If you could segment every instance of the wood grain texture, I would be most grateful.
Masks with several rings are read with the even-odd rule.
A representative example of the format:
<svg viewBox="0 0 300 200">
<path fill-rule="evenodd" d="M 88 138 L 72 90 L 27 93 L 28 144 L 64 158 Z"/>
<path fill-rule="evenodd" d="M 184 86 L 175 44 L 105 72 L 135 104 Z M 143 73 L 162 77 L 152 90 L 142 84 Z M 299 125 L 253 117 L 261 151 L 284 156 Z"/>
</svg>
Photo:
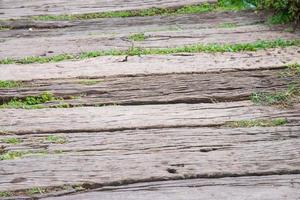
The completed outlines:
<svg viewBox="0 0 300 200">
<path fill-rule="evenodd" d="M 289 109 L 283 110 L 272 107 L 256 106 L 247 101 L 241 102 L 220 103 L 212 104 L 183 104 L 161 105 L 125 106 L 88 107 L 83 107 L 64 109 L 45 109 L 33 110 L 11 109 L 2 109 L 0 113 L 1 122 L 0 123 L 0 130 L 22 134 L 22 133 L 59 132 L 101 131 L 147 128 L 174 127 L 187 126 L 214 126 L 222 124 L 227 121 L 260 118 L 267 118 L 286 117 L 290 120 L 299 120 L 299 105 L 295 105 L 294 109 Z"/>
<path fill-rule="evenodd" d="M 24 83 L 24 87 L 9 89 L 0 89 L 0 102 L 7 102 L 14 98 L 22 98 L 39 95 L 44 92 L 51 92 L 56 96 L 65 98 L 64 102 L 72 106 L 86 106 L 114 104 L 123 105 L 157 104 L 178 103 L 204 103 L 219 102 L 248 100 L 253 92 L 274 92 L 280 90 L 286 90 L 289 84 L 293 81 L 292 78 L 282 78 L 283 70 L 260 70 L 258 71 L 250 71 L 230 72 L 206 74 L 173 74 L 157 76 L 123 77 L 95 79 L 90 80 L 84 79 L 39 80 Z M 44 106 L 56 106 L 62 102 L 49 102 Z M 74 96 L 78 98 L 69 99 Z M 91 83 L 93 85 L 85 85 Z"/>
<path fill-rule="evenodd" d="M 215 200 L 244 200 L 248 199 L 255 200 L 280 200 L 284 199 L 295 200 L 299 199 L 300 195 L 300 187 L 299 183 L 300 179 L 300 175 L 284 175 L 280 176 L 268 176 L 246 177 L 214 179 L 201 179 L 178 181 L 172 181 L 137 184 L 119 187 L 109 187 L 105 190 L 67 196 L 47 198 L 44 200 L 79 200 L 83 199 L 96 200 L 100 199 L 105 200 L 134 200 L 138 199 L 149 200 L 157 199 L 162 200 L 180 200 L 184 199 L 195 200 L 208 200 L 206 199 Z"/>
<path fill-rule="evenodd" d="M 158 7 L 162 8 L 167 7 L 175 7 L 194 4 L 207 3 L 216 3 L 216 0 L 189 0 L 185 1 L 173 0 L 166 0 L 162 1 L 158 0 L 128 0 L 116 0 L 112 1 L 100 0 L 94 1 L 96 0 L 77 0 L 73 1 L 63 0 L 46 1 L 42 0 L 29 1 L 23 0 L 18 0 L 13 2 L 9 0 L 4 0 L 0 2 L 0 6 L 1 18 L 6 19 L 17 18 L 21 18 L 33 16 L 38 15 L 49 15 L 72 14 L 80 14 L 84 13 L 105 12 L 113 11 L 130 10 L 137 10 L 154 7 Z"/>
<path fill-rule="evenodd" d="M 64 144 L 53 144 L 38 142 L 48 135 L 26 135 L 22 136 L 24 143 L 14 146 L 7 146 L 8 150 L 45 150 L 50 153 L 42 156 L 34 155 L 29 155 L 21 159 L 1 161 L 0 172 L 0 190 L 14 190 L 42 186 L 46 187 L 67 184 L 89 183 L 93 187 L 99 187 L 107 185 L 120 185 L 139 182 L 148 182 L 162 180 L 172 180 L 190 178 L 214 178 L 238 176 L 289 174 L 299 173 L 299 155 L 299 126 L 284 127 L 272 128 L 228 129 L 187 128 L 179 129 L 165 129 L 133 130 L 121 132 L 106 132 L 58 134 L 66 137 L 68 141 Z M 176 172 L 171 174 L 167 169 L 172 169 Z M 23 180 L 18 182 L 13 180 Z M 58 150 L 59 154 L 54 153 Z"/>
<path fill-rule="evenodd" d="M 0 80 L 27 80 L 40 79 L 63 78 L 86 77 L 124 76 L 176 73 L 189 73 L 196 72 L 200 73 L 215 72 L 238 70 L 268 69 L 273 68 L 281 68 L 286 65 L 300 62 L 300 47 L 290 47 L 283 49 L 263 50 L 255 52 L 227 53 L 220 53 L 210 54 L 206 53 L 192 54 L 155 55 L 151 55 L 138 57 L 138 56 L 129 57 L 127 62 L 121 62 L 124 58 L 124 56 L 111 57 L 110 56 L 84 60 L 80 61 L 68 61 L 56 63 L 21 65 L 0 65 L 1 72 L 0 75 Z"/>
</svg>

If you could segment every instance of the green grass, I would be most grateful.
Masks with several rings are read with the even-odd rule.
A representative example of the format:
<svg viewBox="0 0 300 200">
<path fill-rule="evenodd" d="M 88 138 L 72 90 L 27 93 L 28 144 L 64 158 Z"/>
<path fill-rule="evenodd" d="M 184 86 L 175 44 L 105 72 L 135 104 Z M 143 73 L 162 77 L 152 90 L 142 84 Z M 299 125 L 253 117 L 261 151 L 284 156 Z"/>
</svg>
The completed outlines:
<svg viewBox="0 0 300 200">
<path fill-rule="evenodd" d="M 17 144 L 21 143 L 21 140 L 20 139 L 13 137 L 9 137 L 11 138 L 5 138 L 0 140 L 1 142 L 9 144 Z"/>
<path fill-rule="evenodd" d="M 168 48 L 154 48 L 150 49 L 144 48 L 131 48 L 127 50 L 117 50 L 99 51 L 95 51 L 85 52 L 78 55 L 66 54 L 58 55 L 50 57 L 37 57 L 39 56 L 28 57 L 21 59 L 13 59 L 7 58 L 3 60 L 0 60 L 0 64 L 20 64 L 43 63 L 56 62 L 68 60 L 79 60 L 103 56 L 113 56 L 128 55 L 132 56 L 137 55 L 143 55 L 158 54 L 160 55 L 178 53 L 196 53 L 205 52 L 209 53 L 224 52 L 234 52 L 251 51 L 255 51 L 263 49 L 276 48 L 282 48 L 292 46 L 300 46 L 300 39 L 292 40 L 288 40 L 279 39 L 275 40 L 261 40 L 254 42 L 250 43 L 232 44 L 200 44 L 188 45 L 180 47 Z"/>
<path fill-rule="evenodd" d="M 291 20 L 291 19 L 288 13 L 286 12 L 282 12 L 278 13 L 270 17 L 269 16 L 268 23 L 271 24 L 275 25 L 278 24 L 286 24 L 290 22 Z"/>
<path fill-rule="evenodd" d="M 0 31 L 6 31 L 12 29 L 10 27 L 4 26 L 0 26 Z"/>
<path fill-rule="evenodd" d="M 253 102 L 258 105 L 279 105 L 284 107 L 288 107 L 292 105 L 298 98 L 299 100 L 300 93 L 300 89 L 299 91 L 298 85 L 290 85 L 286 91 L 280 91 L 272 93 L 261 92 L 255 93 L 254 92 L 251 96 L 252 103 Z"/>
<path fill-rule="evenodd" d="M 26 191 L 25 193 L 30 196 L 37 195 L 38 194 L 42 194 L 46 193 L 46 190 L 40 187 L 33 187 L 35 188 L 31 188 L 27 190 Z"/>
<path fill-rule="evenodd" d="M 53 135 L 49 135 L 45 140 L 45 142 L 48 142 L 58 144 L 63 144 L 67 142 L 66 138 L 65 137 Z"/>
<path fill-rule="evenodd" d="M 37 96 L 29 96 L 24 99 L 16 98 L 15 98 L 8 102 L 1 105 L 0 104 L 0 109 L 7 108 L 12 108 L 33 109 L 43 108 L 45 107 L 41 104 L 46 103 L 52 101 L 62 100 L 62 98 L 58 98 L 53 95 L 53 94 L 49 92 L 45 92 Z"/>
<path fill-rule="evenodd" d="M 10 197 L 14 195 L 10 192 L 6 191 L 0 191 L 0 197 L 5 198 L 6 197 Z"/>
<path fill-rule="evenodd" d="M 219 3 L 215 4 L 211 4 L 207 3 L 195 5 L 189 5 L 181 7 L 175 8 L 150 8 L 138 10 L 113 11 L 109 12 L 88 13 L 84 14 L 56 15 L 51 15 L 33 16 L 32 19 L 39 20 L 47 21 L 56 20 L 84 20 L 102 18 L 115 18 L 136 17 L 140 17 L 160 15 L 173 15 L 192 14 L 196 14 L 209 12 L 216 11 L 224 11 L 233 10 L 231 11 L 246 9 L 251 8 L 248 3 L 229 0 L 219 0 Z"/>
<path fill-rule="evenodd" d="M 287 119 L 283 118 L 277 118 L 275 119 L 263 119 L 251 120 L 247 120 L 233 121 L 225 123 L 226 128 L 227 127 L 234 128 L 243 128 L 260 127 L 271 127 L 280 126 L 284 125 L 288 123 Z"/>
<path fill-rule="evenodd" d="M 129 35 L 129 39 L 132 41 L 143 41 L 147 38 L 146 37 L 144 33 L 136 33 L 138 34 L 134 34 L 130 36 Z"/>
<path fill-rule="evenodd" d="M 35 152 L 31 151 L 9 151 L 7 152 L 6 152 L 2 154 L 0 154 L 0 161 L 3 160 L 13 160 L 22 158 L 26 156 L 31 156 L 31 155 L 35 156 L 39 156 L 46 155 L 49 153 L 45 151 L 39 151 Z"/>
<path fill-rule="evenodd" d="M 0 88 L 4 88 L 5 89 L 10 88 L 14 88 L 21 87 L 22 86 L 21 82 L 15 81 L 4 81 L 0 80 Z"/>
<path fill-rule="evenodd" d="M 238 26 L 234 23 L 221 23 L 223 24 L 219 24 L 218 27 L 219 28 L 234 28 Z"/>
<path fill-rule="evenodd" d="M 97 84 L 103 81 L 104 80 L 95 80 L 91 79 L 87 79 L 85 80 L 81 80 L 77 83 L 84 85 L 87 85 L 88 86 Z"/>
</svg>

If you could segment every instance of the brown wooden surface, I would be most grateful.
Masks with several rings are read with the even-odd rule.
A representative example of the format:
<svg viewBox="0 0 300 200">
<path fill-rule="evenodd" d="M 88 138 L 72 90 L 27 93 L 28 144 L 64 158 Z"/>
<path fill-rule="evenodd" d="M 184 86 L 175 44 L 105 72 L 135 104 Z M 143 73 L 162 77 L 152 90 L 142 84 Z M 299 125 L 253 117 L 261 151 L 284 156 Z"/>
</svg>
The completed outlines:
<svg viewBox="0 0 300 200">
<path fill-rule="evenodd" d="M 274 106 L 257 106 L 248 100 L 251 93 L 257 91 L 284 91 L 297 77 L 283 78 L 280 74 L 288 64 L 300 63 L 300 47 L 261 50 L 256 52 L 224 53 L 210 53 L 130 56 L 123 62 L 125 56 L 108 56 L 91 59 L 41 64 L 13 65 L 0 65 L 0 80 L 10 80 L 27 81 L 21 88 L 0 89 L 0 100 L 6 102 L 15 97 L 24 98 L 31 95 L 38 95 L 45 90 L 68 99 L 64 103 L 82 106 L 73 108 L 17 109 L 0 109 L 0 154 L 19 151 L 24 153 L 23 157 L 0 160 L 0 191 L 14 191 L 13 196 L 7 199 L 33 199 L 25 190 L 32 188 L 45 188 L 48 194 L 34 195 L 38 198 L 58 199 L 97 199 L 110 200 L 119 199 L 130 200 L 137 199 L 178 200 L 182 199 L 275 200 L 299 200 L 300 148 L 300 102 L 289 108 Z M 154 48 L 179 46 L 200 43 L 242 43 L 255 41 L 259 39 L 299 39 L 299 30 L 292 34 L 280 26 L 269 26 L 265 24 L 267 16 L 250 11 L 234 12 L 220 12 L 192 15 L 163 16 L 55 22 L 41 22 L 24 19 L 32 15 L 46 14 L 80 13 L 155 7 L 176 6 L 204 2 L 203 0 L 177 1 L 130 1 L 123 5 L 121 1 L 89 1 L 66 1 L 62 0 L 48 1 L 5 1 L 0 2 L 0 18 L 24 18 L 12 21 L 1 21 L 0 26 L 11 25 L 14 30 L 0 30 L 0 59 L 7 57 L 21 58 L 25 56 L 48 56 L 64 53 L 78 54 L 83 51 L 118 48 L 126 49 L 132 44 L 127 40 L 130 34 L 143 32 L 147 37 L 145 41 L 133 42 L 135 46 Z M 275 127 L 230 128 L 225 124 L 231 121 L 286 118 L 287 124 Z M 61 144 L 48 139 L 56 135 L 65 139 Z M 237 28 L 220 28 L 225 23 L 235 23 Z M 20 143 L 14 144 L 6 140 L 13 138 L 19 139 Z M 101 82 L 91 85 L 84 85 L 91 79 Z M 123 104 L 118 106 L 95 107 L 103 104 Z M 84 188 L 82 192 L 74 190 L 76 184 Z M 67 98 L 71 96 L 82 96 L 75 99 Z M 50 102 L 47 106 L 53 106 L 55 102 Z"/>
<path fill-rule="evenodd" d="M 222 124 L 227 121 L 260 118 L 267 118 L 286 117 L 291 120 L 299 120 L 299 105 L 295 105 L 295 107 L 290 109 L 282 109 L 265 106 L 256 106 L 246 100 L 240 102 L 236 102 L 209 104 L 178 104 L 156 105 L 128 106 L 83 107 L 74 108 L 44 109 L 27 110 L 19 109 L 3 109 L 0 113 L 0 130 L 7 132 L 21 133 L 60 132 L 100 131 L 111 130 L 124 130 L 129 129 L 170 127 L 193 126 L 214 126 Z"/>
<path fill-rule="evenodd" d="M 283 78 L 282 74 L 285 70 L 263 70 L 261 71 L 249 71 L 231 72 L 212 74 L 172 74 L 161 76 L 119 77 L 114 78 L 90 79 L 69 79 L 47 80 L 38 80 L 31 82 L 26 82 L 23 87 L 14 89 L 0 89 L 0 100 L 5 103 L 14 98 L 24 98 L 28 96 L 32 96 L 39 95 L 44 92 L 50 92 L 59 97 L 63 97 L 65 101 L 51 102 L 43 105 L 48 106 L 54 106 L 65 102 L 71 106 L 88 106 L 108 104 L 128 105 L 151 104 L 184 103 L 204 103 L 219 102 L 248 100 L 254 92 L 273 92 L 287 89 L 289 84 L 293 81 L 291 78 Z M 91 81 L 92 85 L 85 85 L 90 83 Z M 75 96 L 77 98 L 68 99 Z"/>
<path fill-rule="evenodd" d="M 94 19 L 90 25 L 83 26 L 81 21 L 81 25 L 67 28 L 53 29 L 50 32 L 48 29 L 44 30 L 31 31 L 27 29 L 19 30 L 4 31 L 0 36 L 1 41 L 0 46 L 0 59 L 9 58 L 22 58 L 30 56 L 52 56 L 65 53 L 78 54 L 89 51 L 105 51 L 115 49 L 127 50 L 133 46 L 144 48 L 161 48 L 176 47 L 200 43 L 206 44 L 213 43 L 217 43 L 221 44 L 228 43 L 248 43 L 260 40 L 291 39 L 295 39 L 300 37 L 300 32 L 291 33 L 284 31 L 285 27 L 270 27 L 267 25 L 254 23 L 263 20 L 258 16 L 249 12 L 250 19 L 246 20 L 246 24 L 254 24 L 249 26 L 239 26 L 235 28 L 222 28 L 218 27 L 226 22 L 230 23 L 237 20 L 239 25 L 247 13 L 237 13 L 233 20 L 225 14 L 221 13 L 215 18 L 206 18 L 207 14 L 201 15 L 192 15 L 188 17 L 183 16 L 164 18 L 159 18 L 156 26 L 151 26 L 154 22 L 148 21 L 144 22 L 143 18 L 136 18 L 137 24 L 131 21 L 117 21 L 111 18 L 112 23 L 110 25 L 116 29 L 119 25 L 121 29 L 113 30 L 110 27 L 103 31 L 103 27 L 107 26 L 108 22 L 103 25 L 102 20 L 97 24 Z M 146 38 L 144 41 L 136 42 L 132 42 L 129 38 L 133 33 L 145 33 Z M 198 20 L 198 24 L 210 24 L 215 27 L 208 29 L 206 25 L 198 28 L 199 25 L 194 26 Z M 178 30 L 169 30 L 176 26 Z M 218 19 L 224 16 L 223 20 Z M 182 21 L 178 25 L 177 21 Z M 159 24 L 165 24 L 160 27 Z M 127 29 L 122 28 L 124 25 Z"/>
<path fill-rule="evenodd" d="M 56 144 L 42 143 L 47 135 L 35 135 L 27 134 L 19 137 L 24 138 L 24 144 L 7 147 L 12 150 L 21 149 L 34 150 L 45 150 L 50 154 L 42 155 L 29 155 L 21 159 L 1 161 L 0 172 L 0 190 L 8 190 L 23 189 L 38 186 L 51 186 L 67 184 L 89 183 L 94 187 L 106 185 L 120 185 L 137 182 L 148 182 L 160 180 L 191 178 L 215 178 L 237 176 L 280 174 L 289 174 L 298 173 L 300 169 L 299 162 L 300 145 L 299 134 L 299 126 L 288 127 L 239 129 L 219 129 L 197 128 L 164 129 L 134 130 L 111 132 L 76 133 L 61 134 L 66 138 L 66 144 Z M 177 173 L 169 173 L 167 169 L 175 169 Z M 72 125 L 65 120 L 65 124 Z"/>
</svg>

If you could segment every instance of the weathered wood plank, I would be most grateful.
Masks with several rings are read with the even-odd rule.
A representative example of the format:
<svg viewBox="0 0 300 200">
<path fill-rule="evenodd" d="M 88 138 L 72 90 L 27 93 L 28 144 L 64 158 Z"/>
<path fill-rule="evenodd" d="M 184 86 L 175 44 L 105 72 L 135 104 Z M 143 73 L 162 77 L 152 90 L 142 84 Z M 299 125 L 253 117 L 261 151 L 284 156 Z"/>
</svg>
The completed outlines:
<svg viewBox="0 0 300 200">
<path fill-rule="evenodd" d="M 44 37 L 12 38 L 4 39 L 0 44 L 0 59 L 9 58 L 21 58 L 33 56 L 52 56 L 67 53 L 78 55 L 82 52 L 96 51 L 123 50 L 128 50 L 134 44 L 135 47 L 146 48 L 167 48 L 178 47 L 200 43 L 207 44 L 212 44 L 217 43 L 221 44 L 228 43 L 248 43 L 255 42 L 259 40 L 292 39 L 298 39 L 300 36 L 300 31 L 295 33 L 284 32 L 282 28 L 278 29 L 272 29 L 268 27 L 260 26 L 256 26 L 249 27 L 240 27 L 229 29 L 220 28 L 212 29 L 178 31 L 166 31 L 145 33 L 146 40 L 139 42 L 133 42 L 128 39 L 129 35 L 117 36 L 89 35 L 84 34 L 78 35 L 67 34 L 56 37 L 42 36 Z"/>
<path fill-rule="evenodd" d="M 0 113 L 1 122 L 0 123 L 0 130 L 11 132 L 21 133 L 58 132 L 102 131 L 109 130 L 117 130 L 143 128 L 178 127 L 183 126 L 214 126 L 222 124 L 227 121 L 258 118 L 267 118 L 286 117 L 290 120 L 299 120 L 299 105 L 295 105 L 294 109 L 287 109 L 283 110 L 272 107 L 256 106 L 246 100 L 244 102 L 219 103 L 213 104 L 183 104 L 161 105 L 125 106 L 89 107 L 83 107 L 64 109 L 45 109 L 33 110 L 11 109 L 2 109 Z"/>
<path fill-rule="evenodd" d="M 10 20 L 6 20 L 0 21 L 0 26 L 13 28 L 12 30 L 2 31 L 0 33 L 0 38 L 18 37 L 16 36 L 27 38 L 27 37 L 50 36 L 56 36 L 65 35 L 67 31 L 68 34 L 77 35 L 85 33 L 85 34 L 96 35 L 108 35 L 113 34 L 117 36 L 132 33 L 149 32 L 164 31 L 171 30 L 176 31 L 188 29 L 195 29 L 216 28 L 227 23 L 233 24 L 237 26 L 246 26 L 264 23 L 267 17 L 261 12 L 256 13 L 252 11 L 239 11 L 237 12 L 216 12 L 196 14 L 192 14 L 169 16 L 134 17 L 126 18 L 111 18 L 87 20 L 61 21 L 38 21 L 26 19 Z M 28 29 L 30 28 L 35 31 L 19 30 L 20 29 Z"/>
<path fill-rule="evenodd" d="M 0 75 L 0 80 L 25 80 L 40 79 L 61 78 L 84 77 L 124 76 L 157 74 L 176 73 L 189 73 L 196 72 L 201 73 L 240 70 L 267 69 L 270 68 L 281 68 L 286 65 L 300 62 L 300 47 L 290 47 L 283 49 L 263 50 L 255 52 L 229 53 L 219 53 L 211 54 L 205 53 L 195 54 L 151 55 L 138 57 L 138 56 L 129 57 L 127 62 L 121 62 L 124 58 L 123 56 L 111 57 L 110 56 L 78 61 L 68 61 L 57 63 L 40 64 L 20 65 L 0 65 L 1 72 Z"/>
<path fill-rule="evenodd" d="M 239 43 L 252 42 L 261 39 L 275 39 L 279 38 L 290 39 L 300 38 L 299 33 L 293 33 L 284 32 L 282 27 L 271 27 L 264 25 L 240 26 L 228 29 L 218 27 L 224 23 L 249 24 L 256 24 L 263 21 L 263 17 L 252 12 L 238 12 L 234 14 L 224 13 L 217 13 L 207 18 L 208 14 L 164 17 L 145 18 L 121 19 L 107 19 L 112 23 L 101 20 L 93 20 L 85 22 L 75 22 L 71 23 L 59 22 L 57 26 L 66 28 L 28 31 L 28 27 L 23 21 L 19 22 L 12 21 L 10 25 L 5 26 L 22 26 L 27 28 L 23 30 L 0 31 L 0 37 L 1 41 L 0 46 L 0 59 L 8 57 L 13 58 L 21 58 L 29 56 L 51 56 L 66 53 L 78 54 L 85 51 L 102 50 L 119 49 L 126 50 L 132 46 L 132 42 L 128 38 L 134 31 L 139 32 L 144 32 L 146 39 L 141 42 L 134 42 L 134 46 L 145 48 L 161 48 L 181 46 L 197 43 Z M 54 27 L 52 22 L 44 24 L 44 26 Z M 43 25 L 33 24 L 32 27 L 43 27 Z M 169 28 L 178 29 L 170 31 Z M 206 29 L 213 26 L 215 28 Z M 19 23 L 21 25 L 13 25 Z"/>
<path fill-rule="evenodd" d="M 24 0 L 11 1 L 9 0 L 2 0 L 0 3 L 0 15 L 2 19 L 18 18 L 22 18 L 37 15 L 49 15 L 72 14 L 86 13 L 101 12 L 118 11 L 125 10 L 137 10 L 154 7 L 158 7 L 162 8 L 167 7 L 175 7 L 193 4 L 208 3 L 216 3 L 216 0 L 188 0 L 184 1 L 176 0 L 166 0 L 162 1 L 158 0 L 144 1 L 146 0 L 116 0 L 112 1 L 100 0 L 95 1 L 93 0 L 77 0 L 73 1 L 63 0 L 47 0 L 49 1 L 41 0 L 30 1 Z"/>
<path fill-rule="evenodd" d="M 189 178 L 216 178 L 236 176 L 263 175 L 292 174 L 300 172 L 299 157 L 300 149 L 299 126 L 288 127 L 288 126 L 272 128 L 224 129 L 191 128 L 175 129 L 132 130 L 123 132 L 68 133 L 63 135 L 67 138 L 66 144 L 53 144 L 38 142 L 43 135 L 25 135 L 20 137 L 25 139 L 23 144 L 7 147 L 11 150 L 21 149 L 26 150 L 38 150 L 43 149 L 50 152 L 42 156 L 34 155 L 28 155 L 21 159 L 0 161 L 0 191 L 23 189 L 34 187 L 45 187 L 69 184 L 78 184 L 87 183 L 91 188 L 109 185 L 121 185 L 130 183 L 180 179 Z M 61 153 L 56 154 L 57 150 Z"/>
<path fill-rule="evenodd" d="M 180 200 L 184 199 L 195 200 L 221 200 L 219 199 L 228 200 L 242 200 L 246 199 L 257 200 L 277 200 L 282 199 L 297 200 L 300 196 L 300 175 L 283 175 L 281 176 L 264 176 L 244 177 L 240 177 L 216 179 L 201 179 L 177 181 L 154 182 L 139 184 L 135 184 L 119 187 L 109 187 L 105 190 L 91 192 L 66 196 L 47 198 L 44 200 L 79 200 L 83 199 L 96 200 L 100 199 L 103 200 L 116 200 L 120 199 L 125 200 L 134 200 L 138 199 L 149 200 Z"/>
<path fill-rule="evenodd" d="M 279 90 L 286 90 L 292 79 L 290 78 L 283 78 L 281 75 L 284 70 L 263 70 L 261 71 L 251 71 L 229 72 L 210 74 L 172 74 L 159 76 L 123 77 L 96 79 L 89 80 L 83 79 L 39 80 L 31 82 L 26 82 L 24 87 L 9 89 L 0 89 L 0 102 L 6 102 L 14 98 L 23 98 L 30 96 L 39 95 L 44 92 L 50 91 L 55 95 L 66 99 L 62 102 L 73 106 L 85 106 L 109 104 L 127 105 L 150 104 L 183 103 L 201 103 L 248 100 L 253 92 L 273 92 Z M 43 104 L 46 106 L 53 106 L 60 102 Z M 76 96 L 80 98 L 68 99 L 73 96 Z"/>
</svg>

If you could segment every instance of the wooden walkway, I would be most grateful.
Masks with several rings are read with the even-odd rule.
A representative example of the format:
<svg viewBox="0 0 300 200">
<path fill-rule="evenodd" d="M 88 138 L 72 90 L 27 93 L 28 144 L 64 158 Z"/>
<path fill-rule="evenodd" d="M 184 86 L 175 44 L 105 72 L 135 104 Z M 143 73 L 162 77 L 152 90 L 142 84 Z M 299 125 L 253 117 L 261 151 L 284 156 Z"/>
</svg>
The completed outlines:
<svg viewBox="0 0 300 200">
<path fill-rule="evenodd" d="M 23 64 L 0 64 L 0 81 L 14 81 L 20 85 L 14 87 L 0 88 L 0 199 L 20 199 L 75 200 L 79 199 L 124 200 L 183 200 L 221 199 L 240 200 L 248 199 L 255 200 L 300 199 L 300 103 L 298 93 L 290 106 L 258 104 L 251 101 L 252 94 L 274 94 L 280 91 L 288 91 L 292 84 L 299 84 L 300 72 L 289 71 L 288 65 L 300 63 L 300 46 L 294 45 L 284 48 L 271 48 L 254 51 L 227 52 L 175 53 L 156 55 L 113 56 L 109 55 L 86 59 L 68 60 L 58 62 Z M 48 1 L 5 0 L 0 2 L 0 25 L 11 28 L 0 30 L 0 59 L 21 59 L 32 56 L 46 57 L 67 54 L 77 55 L 83 52 L 96 51 L 127 50 L 131 46 L 150 49 L 172 48 L 196 44 L 240 44 L 253 43 L 259 40 L 300 40 L 300 31 L 288 32 L 284 26 L 271 26 L 266 23 L 268 17 L 253 11 L 223 11 L 198 14 L 184 14 L 180 15 L 98 19 L 67 21 L 45 21 L 31 20 L 31 16 L 50 14 L 77 14 L 123 10 L 135 10 L 156 7 L 164 8 L 203 3 L 216 3 L 216 0 L 189 0 L 185 1 L 171 0 L 161 1 L 157 0 L 103 1 L 80 0 L 66 1 L 62 0 Z M 40 109 L 9 108 L 9 103 L 38 97 L 42 94 L 51 94 L 54 98 L 40 104 Z M 130 36 L 143 32 L 144 41 L 131 41 Z M 272 124 L 281 119 L 282 124 Z M 232 27 L 225 26 L 232 23 Z"/>
</svg>

